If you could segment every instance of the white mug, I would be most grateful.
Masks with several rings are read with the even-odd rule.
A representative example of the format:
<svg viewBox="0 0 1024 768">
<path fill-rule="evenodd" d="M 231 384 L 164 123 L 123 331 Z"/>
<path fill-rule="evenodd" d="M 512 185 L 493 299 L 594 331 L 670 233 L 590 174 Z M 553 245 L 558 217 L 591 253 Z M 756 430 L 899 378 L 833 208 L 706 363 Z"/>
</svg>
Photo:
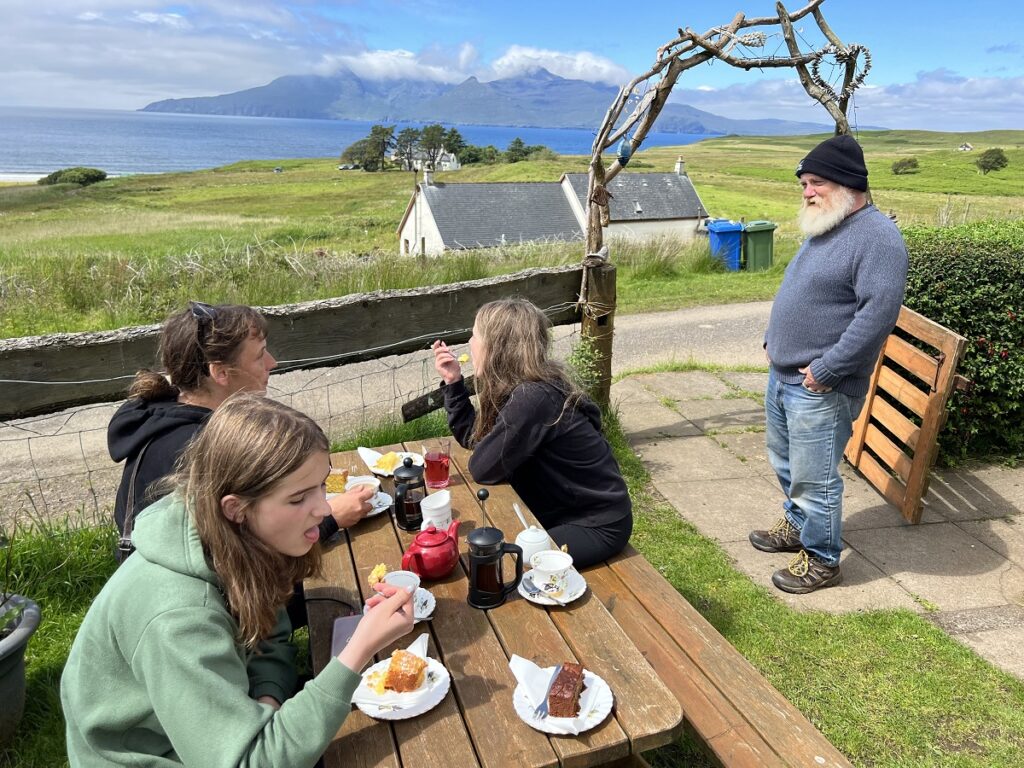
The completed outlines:
<svg viewBox="0 0 1024 768">
<path fill-rule="evenodd" d="M 420 529 L 424 530 L 431 525 L 439 529 L 446 529 L 452 523 L 451 497 L 450 490 L 437 490 L 423 498 L 420 505 L 423 521 Z"/>
</svg>

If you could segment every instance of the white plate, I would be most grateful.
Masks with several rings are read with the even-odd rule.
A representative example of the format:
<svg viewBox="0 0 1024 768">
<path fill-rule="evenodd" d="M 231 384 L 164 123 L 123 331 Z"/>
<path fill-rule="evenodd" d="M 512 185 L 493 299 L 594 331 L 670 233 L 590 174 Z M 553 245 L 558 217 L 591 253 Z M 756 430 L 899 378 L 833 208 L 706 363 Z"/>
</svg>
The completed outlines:
<svg viewBox="0 0 1024 768">
<path fill-rule="evenodd" d="M 367 518 L 375 516 L 389 510 L 393 502 L 393 498 L 388 494 L 383 492 L 379 492 L 370 500 L 373 508 L 364 516 Z M 327 493 L 325 498 L 329 499 L 340 494 L 334 493 Z"/>
<path fill-rule="evenodd" d="M 610 688 L 604 680 L 588 670 L 584 669 L 584 690 L 581 695 L 581 705 L 587 705 L 585 709 L 581 706 L 580 714 L 574 719 L 551 717 L 541 719 L 533 718 L 535 706 L 528 697 L 522 684 L 518 685 L 513 694 L 513 705 L 518 716 L 527 724 L 535 729 L 546 733 L 559 734 L 571 733 L 567 726 L 572 724 L 581 732 L 591 729 L 600 724 L 610 713 L 614 699 Z M 548 676 L 553 675 L 555 667 L 551 666 L 543 670 Z"/>
<path fill-rule="evenodd" d="M 355 705 L 368 716 L 378 719 L 387 720 L 407 719 L 427 712 L 442 701 L 450 686 L 450 675 L 446 668 L 438 661 L 428 657 L 425 682 L 417 691 L 406 693 L 397 693 L 388 690 L 383 694 L 377 694 L 367 683 L 369 676 L 375 672 L 385 673 L 391 659 L 385 659 L 373 665 L 363 673 L 361 685 L 357 688 Z M 413 697 L 414 694 L 421 694 L 412 706 L 402 703 Z"/>
<path fill-rule="evenodd" d="M 375 468 L 376 462 L 380 459 L 383 454 L 368 448 L 358 446 L 357 451 L 363 461 L 373 474 L 386 477 L 393 477 L 393 471 L 385 471 Z M 404 458 L 408 457 L 412 458 L 414 465 L 420 466 L 424 466 L 424 457 L 420 454 L 412 452 L 398 451 L 399 461 L 396 467 L 401 465 Z"/>
<path fill-rule="evenodd" d="M 518 587 L 519 594 L 529 601 L 539 605 L 554 606 L 573 602 L 586 592 L 587 586 L 585 578 L 574 568 L 570 568 L 567 578 L 567 585 L 562 595 L 559 596 L 561 603 L 543 594 L 535 596 L 530 595 L 523 580 Z"/>
<path fill-rule="evenodd" d="M 414 607 L 414 624 L 424 620 L 428 620 L 432 618 L 436 607 L 436 600 L 430 591 L 422 587 L 418 587 L 413 597 Z M 366 614 L 367 608 L 364 603 L 363 613 Z"/>
</svg>

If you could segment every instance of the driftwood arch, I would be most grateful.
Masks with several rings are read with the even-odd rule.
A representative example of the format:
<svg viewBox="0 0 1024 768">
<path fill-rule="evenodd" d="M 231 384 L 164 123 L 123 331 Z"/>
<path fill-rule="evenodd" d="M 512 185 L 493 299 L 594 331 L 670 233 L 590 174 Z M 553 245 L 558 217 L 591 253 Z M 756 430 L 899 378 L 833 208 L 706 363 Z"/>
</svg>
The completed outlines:
<svg viewBox="0 0 1024 768">
<path fill-rule="evenodd" d="M 852 94 L 862 83 L 871 65 L 870 52 L 860 44 L 844 44 L 827 23 L 821 11 L 824 0 L 812 0 L 806 6 L 790 14 L 781 2 L 776 3 L 777 16 L 748 18 L 740 12 L 726 25 L 714 27 L 701 34 L 680 27 L 677 37 L 658 48 L 655 61 L 651 68 L 622 87 L 606 114 L 593 144 L 589 172 L 587 216 L 587 253 L 592 256 L 600 253 L 603 243 L 602 225 L 608 222 L 607 183 L 617 175 L 640 146 L 663 108 L 680 75 L 697 64 L 717 60 L 741 69 L 793 68 L 808 95 L 823 106 L 834 120 L 837 134 L 849 133 L 847 111 Z M 803 48 L 793 23 L 811 15 L 827 43 L 818 48 Z M 749 49 L 763 47 L 768 39 L 767 30 L 776 28 L 782 33 L 789 53 L 785 56 L 755 56 L 748 53 Z M 829 57 L 844 69 L 842 85 L 836 89 L 820 76 L 820 65 Z M 638 88 L 655 78 L 659 80 L 645 91 L 632 111 L 623 120 L 623 114 Z M 621 144 L 619 156 L 606 169 L 602 153 L 617 143 Z"/>
<path fill-rule="evenodd" d="M 805 7 L 790 14 L 781 2 L 776 2 L 776 17 L 748 17 L 738 12 L 727 25 L 714 27 L 701 34 L 680 27 L 677 36 L 657 49 L 654 65 L 622 87 L 608 109 L 593 144 L 590 162 L 586 214 L 586 254 L 580 296 L 583 336 L 593 345 L 596 382 L 590 390 L 595 400 L 607 406 L 610 398 L 612 342 L 616 299 L 615 269 L 604 246 L 603 227 L 609 223 L 607 184 L 623 169 L 650 131 L 682 72 L 713 59 L 741 69 L 794 68 L 807 94 L 825 108 L 834 120 L 836 134 L 850 133 L 846 115 L 851 96 L 863 82 L 871 65 L 870 53 L 864 45 L 843 43 L 826 21 L 820 9 L 826 0 L 810 0 Z M 818 48 L 802 47 L 793 23 L 811 14 L 826 42 Z M 784 37 L 788 56 L 757 56 L 747 53 L 751 48 L 762 48 L 768 40 L 767 29 Z M 842 68 L 842 84 L 835 88 L 820 75 L 820 66 L 827 60 Z M 656 82 L 643 92 L 632 111 L 622 116 L 642 85 L 657 78 Z M 606 169 L 603 153 L 618 142 L 619 155 Z"/>
</svg>

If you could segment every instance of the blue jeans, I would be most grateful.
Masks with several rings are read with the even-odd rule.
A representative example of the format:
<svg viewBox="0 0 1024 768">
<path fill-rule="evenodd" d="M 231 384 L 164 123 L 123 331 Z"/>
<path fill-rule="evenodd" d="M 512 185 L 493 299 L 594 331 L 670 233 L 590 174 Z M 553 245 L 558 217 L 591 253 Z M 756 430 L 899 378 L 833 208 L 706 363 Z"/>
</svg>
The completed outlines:
<svg viewBox="0 0 1024 768">
<path fill-rule="evenodd" d="M 864 397 L 851 397 L 835 391 L 819 394 L 809 391 L 801 384 L 787 384 L 779 380 L 773 368 L 769 375 L 765 399 L 766 424 L 767 428 L 766 445 L 769 460 L 787 497 L 783 505 L 786 519 L 799 531 L 802 545 L 809 553 L 830 566 L 839 565 L 841 547 L 843 481 L 838 469 L 845 447 L 852 433 L 852 426 L 864 403 Z"/>
</svg>

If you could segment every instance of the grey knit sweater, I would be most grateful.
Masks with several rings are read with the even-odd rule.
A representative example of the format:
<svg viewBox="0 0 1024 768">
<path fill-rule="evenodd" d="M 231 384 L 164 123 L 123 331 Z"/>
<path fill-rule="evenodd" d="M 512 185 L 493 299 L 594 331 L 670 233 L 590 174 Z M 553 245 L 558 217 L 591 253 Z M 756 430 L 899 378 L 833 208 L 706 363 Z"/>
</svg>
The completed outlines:
<svg viewBox="0 0 1024 768">
<path fill-rule="evenodd" d="M 904 294 L 908 264 L 907 248 L 895 224 L 871 204 L 851 214 L 832 231 L 807 239 L 786 269 L 784 280 L 774 301 L 766 334 L 766 349 L 773 368 L 783 382 L 797 384 L 805 378 L 797 369 L 809 365 L 816 382 L 853 397 L 864 396 L 882 344 L 895 325 Z"/>
</svg>

